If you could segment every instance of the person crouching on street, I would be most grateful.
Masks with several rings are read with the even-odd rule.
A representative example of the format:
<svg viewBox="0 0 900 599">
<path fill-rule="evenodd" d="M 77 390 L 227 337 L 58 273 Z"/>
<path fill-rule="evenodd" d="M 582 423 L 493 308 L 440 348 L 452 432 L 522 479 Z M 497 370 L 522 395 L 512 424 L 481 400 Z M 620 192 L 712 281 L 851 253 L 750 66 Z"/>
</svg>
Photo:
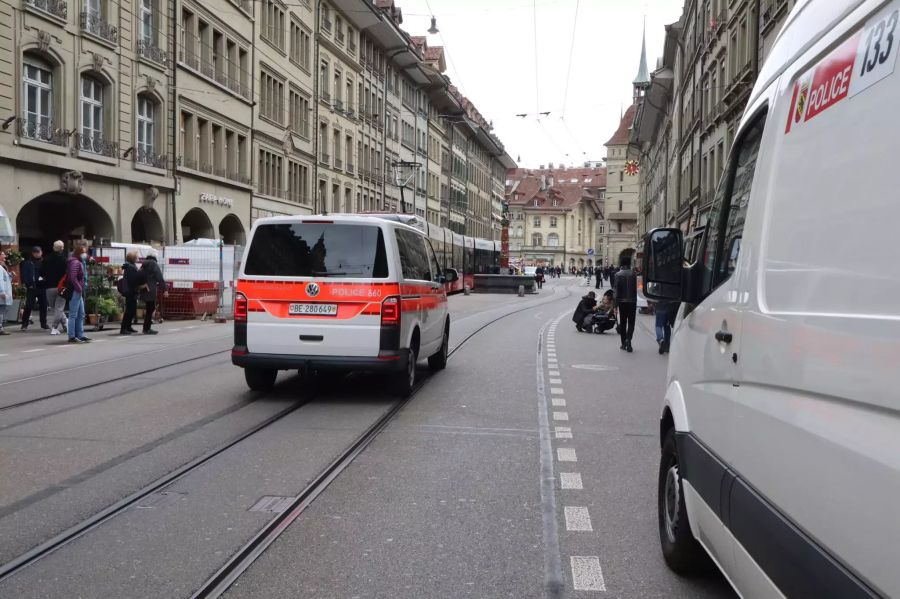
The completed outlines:
<svg viewBox="0 0 900 599">
<path fill-rule="evenodd" d="M 52 321 L 50 325 L 50 335 L 59 335 L 66 330 L 67 319 L 65 311 L 66 299 L 59 295 L 57 285 L 66 274 L 66 264 L 65 245 L 60 239 L 53 243 L 53 252 L 44 259 L 42 267 L 43 276 L 46 287 L 46 301 L 48 308 L 53 310 Z"/>
<path fill-rule="evenodd" d="M 145 280 L 146 273 L 138 270 L 136 265 L 137 253 L 133 251 L 126 253 L 126 260 L 123 266 L 123 276 L 126 292 L 123 294 L 125 299 L 125 308 L 122 323 L 120 329 L 120 335 L 128 335 L 138 333 L 133 327 L 136 314 L 138 294 L 147 288 Z"/>
<path fill-rule="evenodd" d="M 159 332 L 151 328 L 153 315 L 156 307 L 156 303 L 157 293 L 159 289 L 163 289 L 163 297 L 168 297 L 167 285 L 163 277 L 161 269 L 158 264 L 155 252 L 151 252 L 146 256 L 142 265 L 141 272 L 146 287 L 140 294 L 140 298 L 145 304 L 145 312 L 143 326 L 143 334 L 148 335 L 154 335 Z"/>
<path fill-rule="evenodd" d="M 575 323 L 576 329 L 580 332 L 584 331 L 583 326 L 585 318 L 593 312 L 597 306 L 596 295 L 592 290 L 591 292 L 581 298 L 572 319 Z"/>
</svg>

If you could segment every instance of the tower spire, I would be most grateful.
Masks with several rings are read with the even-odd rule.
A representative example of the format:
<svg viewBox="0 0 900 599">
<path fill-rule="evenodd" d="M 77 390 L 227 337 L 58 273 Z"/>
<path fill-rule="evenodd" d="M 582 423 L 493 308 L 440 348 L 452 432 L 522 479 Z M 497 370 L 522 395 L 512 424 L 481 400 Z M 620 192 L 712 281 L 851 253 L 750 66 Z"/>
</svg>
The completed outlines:
<svg viewBox="0 0 900 599">
<path fill-rule="evenodd" d="M 643 31 L 642 36 L 642 46 L 638 72 L 633 82 L 634 94 L 635 103 L 643 96 L 643 92 L 650 86 L 650 78 L 647 65 L 646 52 L 646 17 L 644 17 Z"/>
</svg>

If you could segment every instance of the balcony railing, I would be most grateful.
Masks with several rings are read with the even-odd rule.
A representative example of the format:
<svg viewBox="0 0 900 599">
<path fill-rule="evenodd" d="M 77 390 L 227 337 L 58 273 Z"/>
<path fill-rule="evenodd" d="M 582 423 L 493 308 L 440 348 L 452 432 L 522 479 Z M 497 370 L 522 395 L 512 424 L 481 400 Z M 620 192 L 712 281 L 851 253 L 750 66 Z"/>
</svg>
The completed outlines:
<svg viewBox="0 0 900 599">
<path fill-rule="evenodd" d="M 195 159 L 180 157 L 177 162 L 178 166 L 182 166 L 183 167 L 195 170 L 199 170 L 198 161 Z"/>
<path fill-rule="evenodd" d="M 104 139 L 102 134 L 98 134 L 88 135 L 82 133 L 77 134 L 78 146 L 81 151 L 89 152 L 103 156 L 114 158 L 118 157 L 118 143 Z"/>
<path fill-rule="evenodd" d="M 227 178 L 233 181 L 241 183 L 247 185 L 251 185 L 252 181 L 249 176 L 233 171 L 228 171 Z"/>
<path fill-rule="evenodd" d="M 342 100 L 336 98 L 334 101 L 333 106 L 337 111 L 342 112 L 343 112 L 344 108 L 344 104 Z"/>
<path fill-rule="evenodd" d="M 320 95 L 321 98 L 325 103 L 330 104 L 331 102 L 331 95 L 330 93 L 326 91 L 322 91 Z"/>
<path fill-rule="evenodd" d="M 608 220 L 619 221 L 636 220 L 637 216 L 637 212 L 614 211 L 610 211 L 607 216 Z"/>
<path fill-rule="evenodd" d="M 18 136 L 37 141 L 44 142 L 59 146 L 67 146 L 68 136 L 66 131 L 49 118 L 39 117 L 33 114 L 26 113 L 18 119 Z"/>
<path fill-rule="evenodd" d="M 68 8 L 67 3 L 63 0 L 25 0 L 25 5 L 36 9 L 62 20 L 67 20 L 68 12 Z"/>
<path fill-rule="evenodd" d="M 163 154 L 156 154 L 144 148 L 139 147 L 135 149 L 134 157 L 136 162 L 148 166 L 161 169 L 165 169 L 167 164 L 167 156 Z"/>
<path fill-rule="evenodd" d="M 211 163 L 205 162 L 200 162 L 198 170 L 200 171 L 209 174 L 213 174 L 213 166 Z"/>
<path fill-rule="evenodd" d="M 94 12 L 83 11 L 81 14 L 81 28 L 89 33 L 113 44 L 118 43 L 118 32 L 117 27 L 111 25 L 100 15 Z"/>
<path fill-rule="evenodd" d="M 137 49 L 137 55 L 162 65 L 166 64 L 168 57 L 166 51 L 160 48 L 150 39 L 143 38 L 138 40 Z"/>
</svg>

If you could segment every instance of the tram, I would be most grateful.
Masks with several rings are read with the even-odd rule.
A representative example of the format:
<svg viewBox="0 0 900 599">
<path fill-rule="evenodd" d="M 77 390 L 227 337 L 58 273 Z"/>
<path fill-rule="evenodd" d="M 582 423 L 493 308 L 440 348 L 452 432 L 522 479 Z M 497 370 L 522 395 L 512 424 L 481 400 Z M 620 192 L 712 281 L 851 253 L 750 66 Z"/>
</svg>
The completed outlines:
<svg viewBox="0 0 900 599">
<path fill-rule="evenodd" d="M 415 215 L 387 213 L 361 213 L 369 216 L 373 216 L 403 223 L 423 231 L 429 238 L 438 260 L 442 268 L 452 268 L 458 271 L 459 277 L 455 282 L 445 284 L 448 293 L 461 292 L 466 285 L 471 289 L 475 288 L 474 274 L 499 274 L 501 241 L 488 240 L 461 235 L 448 229 L 434 225 Z"/>
</svg>

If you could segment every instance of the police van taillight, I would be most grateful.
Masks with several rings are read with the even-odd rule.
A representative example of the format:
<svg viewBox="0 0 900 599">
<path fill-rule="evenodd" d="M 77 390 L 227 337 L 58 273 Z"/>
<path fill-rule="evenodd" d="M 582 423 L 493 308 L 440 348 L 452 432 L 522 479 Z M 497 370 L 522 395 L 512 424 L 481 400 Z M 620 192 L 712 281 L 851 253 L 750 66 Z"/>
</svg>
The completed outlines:
<svg viewBox="0 0 900 599">
<path fill-rule="evenodd" d="M 381 314 L 381 326 L 395 326 L 400 324 L 401 313 L 400 312 L 400 299 L 395 296 L 386 298 L 382 303 Z"/>
<path fill-rule="evenodd" d="M 248 308 L 248 302 L 246 296 L 239 292 L 235 294 L 234 307 L 234 318 L 235 322 L 247 322 Z"/>
</svg>

